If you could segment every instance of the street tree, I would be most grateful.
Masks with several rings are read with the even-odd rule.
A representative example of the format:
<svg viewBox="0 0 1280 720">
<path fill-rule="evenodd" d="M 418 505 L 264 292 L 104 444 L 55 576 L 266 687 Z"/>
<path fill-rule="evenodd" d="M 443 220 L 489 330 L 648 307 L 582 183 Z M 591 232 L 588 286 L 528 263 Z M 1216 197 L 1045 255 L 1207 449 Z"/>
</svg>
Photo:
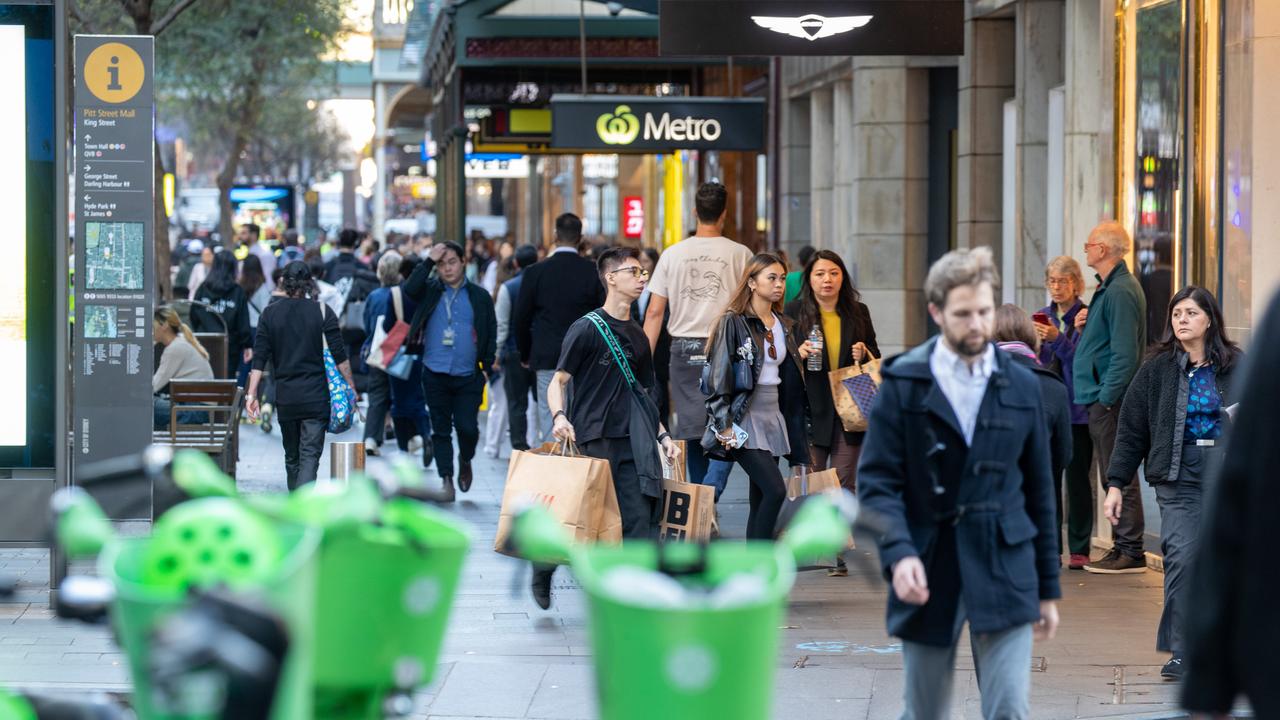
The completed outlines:
<svg viewBox="0 0 1280 720">
<path fill-rule="evenodd" d="M 255 141 L 281 148 L 315 133 L 319 114 L 298 111 L 332 77 L 330 59 L 342 35 L 347 31 L 343 0 L 264 0 L 256 3 L 237 0 L 202 0 L 165 36 L 159 75 L 163 93 L 162 106 L 179 115 L 190 132 L 192 145 L 207 148 L 223 160 L 215 180 L 220 194 L 220 235 L 230 237 L 231 228 L 230 190 Z M 279 123 L 279 117 L 288 117 L 289 123 Z"/>
</svg>

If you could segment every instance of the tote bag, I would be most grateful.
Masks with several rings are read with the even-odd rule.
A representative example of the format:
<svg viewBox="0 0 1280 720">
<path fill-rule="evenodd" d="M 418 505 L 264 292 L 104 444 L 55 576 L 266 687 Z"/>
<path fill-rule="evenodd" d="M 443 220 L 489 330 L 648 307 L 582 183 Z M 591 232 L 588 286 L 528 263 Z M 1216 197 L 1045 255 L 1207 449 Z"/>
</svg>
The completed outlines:
<svg viewBox="0 0 1280 720">
<path fill-rule="evenodd" d="M 867 359 L 852 366 L 837 369 L 829 372 L 829 381 L 835 408 L 840 418 L 844 430 L 848 432 L 865 432 L 868 428 L 868 420 L 881 383 L 880 361 L 874 358 L 864 344 L 858 343 L 863 349 L 863 356 Z"/>
<path fill-rule="evenodd" d="M 324 320 L 327 319 L 324 304 L 319 304 L 322 315 L 322 341 L 324 346 L 323 355 L 325 372 L 330 398 L 330 417 L 327 429 L 329 433 L 340 434 L 352 428 L 356 411 L 356 394 L 337 368 L 323 331 Z"/>
</svg>

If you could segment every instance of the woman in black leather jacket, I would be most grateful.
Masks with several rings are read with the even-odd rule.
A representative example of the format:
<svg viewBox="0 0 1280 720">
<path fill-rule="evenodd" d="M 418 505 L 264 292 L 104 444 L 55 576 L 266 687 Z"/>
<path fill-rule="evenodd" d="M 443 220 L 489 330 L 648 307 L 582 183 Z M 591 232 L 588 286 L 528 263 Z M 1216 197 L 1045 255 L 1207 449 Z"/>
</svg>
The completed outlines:
<svg viewBox="0 0 1280 720">
<path fill-rule="evenodd" d="M 794 322 L 783 315 L 782 300 L 785 289 L 785 266 L 775 255 L 764 253 L 753 257 L 724 315 L 720 318 L 708 345 L 707 411 L 710 419 L 701 445 L 710 456 L 735 461 L 748 473 L 751 486 L 747 539 L 772 539 L 780 509 L 786 497 L 786 485 L 778 465 L 778 457 L 785 456 L 792 465 L 809 465 L 808 441 L 806 433 L 808 406 Z"/>
</svg>

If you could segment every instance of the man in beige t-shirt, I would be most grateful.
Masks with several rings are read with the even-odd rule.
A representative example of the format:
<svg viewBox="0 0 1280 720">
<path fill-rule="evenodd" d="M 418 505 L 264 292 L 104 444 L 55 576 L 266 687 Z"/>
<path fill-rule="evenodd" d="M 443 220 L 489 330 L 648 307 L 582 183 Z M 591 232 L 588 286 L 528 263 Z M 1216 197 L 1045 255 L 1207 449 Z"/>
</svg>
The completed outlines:
<svg viewBox="0 0 1280 720">
<path fill-rule="evenodd" d="M 649 284 L 650 299 L 646 310 L 644 326 L 652 351 L 656 346 L 666 310 L 671 309 L 667 327 L 671 340 L 670 362 L 671 432 L 674 438 L 687 441 L 688 475 L 690 482 L 715 486 L 717 498 L 723 490 L 731 464 L 706 458 L 699 444 L 707 423 L 705 400 L 699 387 L 707 338 L 741 280 L 753 253 L 746 247 L 723 236 L 728 191 L 722 184 L 713 182 L 701 185 L 695 199 L 697 227 L 694 235 L 669 248 L 661 255 Z"/>
</svg>

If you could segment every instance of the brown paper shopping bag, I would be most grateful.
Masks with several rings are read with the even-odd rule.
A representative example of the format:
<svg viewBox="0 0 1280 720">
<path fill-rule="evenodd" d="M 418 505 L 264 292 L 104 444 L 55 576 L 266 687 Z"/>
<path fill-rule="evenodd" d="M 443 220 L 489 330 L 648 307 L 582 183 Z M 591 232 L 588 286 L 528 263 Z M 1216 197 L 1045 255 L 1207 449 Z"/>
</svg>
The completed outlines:
<svg viewBox="0 0 1280 720">
<path fill-rule="evenodd" d="M 502 502 L 494 548 L 498 553 L 516 555 L 509 542 L 515 515 L 531 501 L 545 505 L 570 534 L 574 542 L 621 542 L 622 524 L 609 464 L 605 460 L 578 455 L 574 445 L 562 446 L 552 441 L 530 451 L 515 451 L 510 461 Z"/>
<path fill-rule="evenodd" d="M 665 480 L 663 484 L 662 513 L 659 525 L 659 540 L 696 541 L 706 541 L 710 539 L 715 518 L 715 487 L 670 480 Z"/>
<path fill-rule="evenodd" d="M 815 472 L 798 471 L 787 479 L 787 499 L 784 503 L 779 515 L 776 527 L 776 534 L 781 536 L 788 524 L 807 498 L 826 493 L 839 493 L 842 489 L 836 469 L 832 468 Z M 797 559 L 797 567 L 834 567 L 835 557 L 823 558 Z M 855 548 L 851 533 L 846 544 L 846 550 Z"/>
<path fill-rule="evenodd" d="M 880 362 L 872 356 L 866 346 L 859 343 L 863 348 L 865 360 L 861 363 L 829 372 L 829 381 L 835 408 L 841 420 L 844 430 L 848 432 L 865 432 L 868 427 L 868 419 L 881 383 Z"/>
</svg>

